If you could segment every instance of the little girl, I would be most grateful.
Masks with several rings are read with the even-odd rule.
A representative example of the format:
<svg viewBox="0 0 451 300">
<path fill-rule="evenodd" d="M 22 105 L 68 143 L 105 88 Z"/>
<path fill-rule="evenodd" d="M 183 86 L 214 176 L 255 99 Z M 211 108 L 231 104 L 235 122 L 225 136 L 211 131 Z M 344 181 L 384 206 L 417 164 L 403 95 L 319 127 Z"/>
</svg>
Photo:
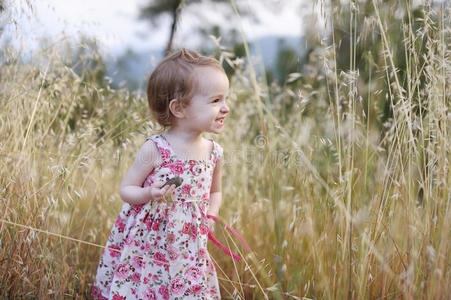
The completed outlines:
<svg viewBox="0 0 451 300">
<path fill-rule="evenodd" d="M 120 196 L 125 202 L 109 237 L 99 264 L 92 294 L 95 298 L 106 299 L 221 299 L 216 271 L 207 249 L 208 238 L 211 234 L 212 225 L 221 205 L 221 169 L 223 153 L 222 147 L 214 141 L 202 137 L 203 132 L 219 134 L 222 130 L 229 109 L 226 103 L 229 85 L 226 74 L 218 61 L 189 50 L 182 49 L 168 56 L 160 62 L 153 72 L 148 82 L 147 97 L 151 112 L 156 121 L 167 129 L 164 133 L 149 137 L 138 152 L 134 162 L 121 183 Z M 170 184 L 164 184 L 171 179 Z"/>
</svg>

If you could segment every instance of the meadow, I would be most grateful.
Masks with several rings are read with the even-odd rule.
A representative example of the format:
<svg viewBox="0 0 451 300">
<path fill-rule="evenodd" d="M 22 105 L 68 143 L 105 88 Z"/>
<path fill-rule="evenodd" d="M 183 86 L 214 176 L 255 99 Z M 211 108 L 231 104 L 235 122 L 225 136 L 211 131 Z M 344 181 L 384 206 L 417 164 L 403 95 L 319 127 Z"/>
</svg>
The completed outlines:
<svg viewBox="0 0 451 300">
<path fill-rule="evenodd" d="M 231 110 L 222 134 L 212 137 L 224 147 L 223 203 L 219 216 L 244 236 L 253 251 L 248 254 L 227 231 L 216 224 L 215 235 L 234 252 L 242 253 L 244 259 L 237 263 L 213 245 L 208 245 L 218 273 L 223 299 L 447 299 L 451 293 L 451 242 L 450 99 L 451 95 L 450 6 L 443 1 L 438 6 L 428 2 L 414 8 L 410 1 L 351 1 L 348 5 L 333 4 L 329 10 L 331 33 L 328 37 L 310 37 L 309 50 L 301 69 L 291 73 L 284 83 L 270 82 L 248 56 L 242 59 L 218 43 L 215 55 L 231 68 L 229 105 Z M 136 91 L 113 87 L 102 71 L 100 54 L 81 43 L 76 61 L 67 48 L 54 45 L 37 52 L 31 62 L 24 62 L 19 51 L 6 47 L 0 49 L 0 292 L 2 298 L 89 298 L 100 254 L 123 203 L 119 195 L 119 184 L 132 162 L 135 154 L 147 137 L 162 130 L 151 120 L 145 97 Z"/>
</svg>

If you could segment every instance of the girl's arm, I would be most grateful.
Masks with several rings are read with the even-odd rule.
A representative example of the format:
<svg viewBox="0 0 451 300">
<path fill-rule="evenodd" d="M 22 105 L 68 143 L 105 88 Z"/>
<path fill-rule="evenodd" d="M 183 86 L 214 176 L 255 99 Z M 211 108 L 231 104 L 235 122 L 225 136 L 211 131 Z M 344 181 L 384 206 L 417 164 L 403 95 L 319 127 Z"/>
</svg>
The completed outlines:
<svg viewBox="0 0 451 300">
<path fill-rule="evenodd" d="M 218 213 L 222 202 L 222 182 L 221 184 L 222 175 L 221 173 L 223 161 L 223 157 L 222 157 L 217 161 L 213 174 L 212 183 L 210 191 L 210 203 L 209 208 L 207 214 L 214 215 L 212 216 L 217 216 Z"/>
<path fill-rule="evenodd" d="M 158 201 L 163 197 L 174 191 L 174 185 L 165 187 L 161 189 L 160 188 L 165 182 L 159 182 L 147 187 L 142 187 L 142 185 L 149 173 L 157 166 L 160 161 L 160 156 L 158 150 L 152 141 L 146 141 L 139 151 L 132 165 L 124 177 L 120 185 L 120 196 L 122 200 L 132 205 L 137 205 L 144 204 L 152 200 L 156 200 Z"/>
</svg>

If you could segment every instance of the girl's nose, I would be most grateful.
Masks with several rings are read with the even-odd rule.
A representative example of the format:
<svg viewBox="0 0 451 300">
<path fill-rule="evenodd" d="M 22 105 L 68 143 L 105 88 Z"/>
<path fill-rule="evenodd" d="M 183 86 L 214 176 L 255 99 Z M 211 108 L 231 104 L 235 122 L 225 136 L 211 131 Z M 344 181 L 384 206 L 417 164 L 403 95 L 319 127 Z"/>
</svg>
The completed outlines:
<svg viewBox="0 0 451 300">
<path fill-rule="evenodd" d="M 228 104 L 224 104 L 221 108 L 221 112 L 225 114 L 229 112 L 230 111 L 228 106 L 226 105 Z"/>
</svg>

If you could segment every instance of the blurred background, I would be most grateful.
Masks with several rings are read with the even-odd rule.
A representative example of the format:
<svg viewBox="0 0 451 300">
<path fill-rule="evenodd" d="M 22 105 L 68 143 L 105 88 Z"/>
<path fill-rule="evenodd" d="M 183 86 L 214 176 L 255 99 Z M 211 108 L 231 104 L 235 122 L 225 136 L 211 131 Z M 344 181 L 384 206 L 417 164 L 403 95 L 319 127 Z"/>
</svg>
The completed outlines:
<svg viewBox="0 0 451 300">
<path fill-rule="evenodd" d="M 170 50 L 189 47 L 220 60 L 230 80 L 229 105 L 231 109 L 221 136 L 208 135 L 224 147 L 223 200 L 219 216 L 244 236 L 253 251 L 248 254 L 222 226 L 215 226 L 215 237 L 244 258 L 238 263 L 210 244 L 223 299 L 447 299 L 451 292 L 451 184 L 450 159 L 451 9 L 449 1 L 415 0 L 320 0 L 316 1 L 174 0 L 106 1 L 66 1 L 0 0 L 0 293 L 2 298 L 89 298 L 101 253 L 123 203 L 119 196 L 119 184 L 146 138 L 163 130 L 151 118 L 144 92 L 148 76 L 159 60 Z"/>
<path fill-rule="evenodd" d="M 211 53 L 217 47 L 213 38 L 221 38 L 221 45 L 231 48 L 237 56 L 244 57 L 243 37 L 240 30 L 249 44 L 251 53 L 269 72 L 272 79 L 284 80 L 288 71 L 287 65 L 298 64 L 307 47 L 304 35 L 309 29 L 312 33 L 322 28 L 321 24 L 315 24 L 315 28 L 307 28 L 313 24 L 312 20 L 320 16 L 319 6 L 310 1 L 281 1 L 269 0 L 253 2 L 247 1 L 236 1 L 237 8 L 240 12 L 240 16 L 236 15 L 228 1 L 147 1 L 141 0 L 131 1 L 124 5 L 123 1 L 75 1 L 63 2 L 54 0 L 34 1 L 5 1 L 3 15 L 8 19 L 3 27 L 1 41 L 21 50 L 22 58 L 30 60 L 33 52 L 40 48 L 64 41 L 74 47 L 82 40 L 90 40 L 102 55 L 107 75 L 111 77 L 115 86 L 125 86 L 131 89 L 141 88 L 156 62 L 160 60 L 169 49 L 192 48 L 205 53 Z"/>
</svg>

